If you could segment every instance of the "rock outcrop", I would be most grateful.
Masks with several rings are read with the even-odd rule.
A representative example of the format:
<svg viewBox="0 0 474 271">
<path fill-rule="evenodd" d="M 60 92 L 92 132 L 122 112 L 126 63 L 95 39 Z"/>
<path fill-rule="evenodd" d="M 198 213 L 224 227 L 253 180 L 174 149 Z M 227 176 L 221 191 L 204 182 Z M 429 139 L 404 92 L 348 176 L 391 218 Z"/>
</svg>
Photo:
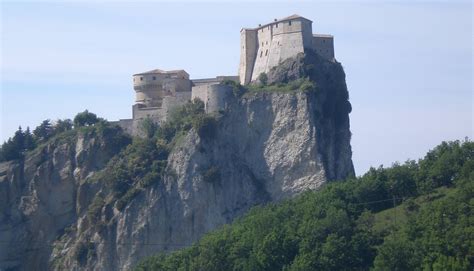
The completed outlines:
<svg viewBox="0 0 474 271">
<path fill-rule="evenodd" d="M 168 157 L 166 173 L 162 180 L 137 193 L 122 209 L 113 204 L 96 205 L 97 220 L 94 224 L 87 219 L 97 194 L 104 195 L 106 202 L 110 192 L 103 183 L 88 181 L 121 149 L 104 138 L 81 133 L 66 142 L 60 141 L 51 142 L 25 157 L 24 161 L 0 164 L 0 270 L 129 270 L 142 258 L 161 251 L 171 251 L 190 245 L 204 234 L 242 215 L 253 206 L 290 197 L 308 189 L 316 189 L 327 181 L 342 179 L 354 173 L 351 158 L 349 119 L 350 108 L 343 70 L 340 64 L 319 59 L 315 56 L 300 56 L 286 69 L 274 69 L 268 76 L 270 81 L 275 84 L 308 76 L 313 85 L 307 85 L 305 89 L 285 92 L 265 91 L 251 91 L 236 99 L 219 118 L 214 133 L 204 136 L 192 129 L 177 142 Z"/>
</svg>

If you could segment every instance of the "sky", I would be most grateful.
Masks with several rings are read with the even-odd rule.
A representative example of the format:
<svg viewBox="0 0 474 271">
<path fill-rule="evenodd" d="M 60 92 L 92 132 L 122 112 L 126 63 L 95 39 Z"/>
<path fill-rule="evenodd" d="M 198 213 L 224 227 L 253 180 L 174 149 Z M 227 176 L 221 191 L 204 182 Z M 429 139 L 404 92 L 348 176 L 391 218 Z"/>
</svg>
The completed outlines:
<svg viewBox="0 0 474 271">
<path fill-rule="evenodd" d="M 351 123 L 353 159 L 357 176 L 363 174 L 372 166 L 389 166 L 394 162 L 421 158 L 431 149 L 443 141 L 473 138 L 473 13 L 471 1 L 283 1 L 246 1 L 174 2 L 57 1 L 43 2 L 1 1 L 1 41 L 0 142 L 6 141 L 19 126 L 35 128 L 42 120 L 71 118 L 86 109 L 109 120 L 131 118 L 131 107 L 134 101 L 132 74 L 153 69 L 184 69 L 194 78 L 205 78 L 220 75 L 236 75 L 239 63 L 240 28 L 251 27 L 294 14 L 299 14 L 313 21 L 313 33 L 334 34 L 336 59 L 344 66 L 353 111 L 350 115 Z"/>
</svg>

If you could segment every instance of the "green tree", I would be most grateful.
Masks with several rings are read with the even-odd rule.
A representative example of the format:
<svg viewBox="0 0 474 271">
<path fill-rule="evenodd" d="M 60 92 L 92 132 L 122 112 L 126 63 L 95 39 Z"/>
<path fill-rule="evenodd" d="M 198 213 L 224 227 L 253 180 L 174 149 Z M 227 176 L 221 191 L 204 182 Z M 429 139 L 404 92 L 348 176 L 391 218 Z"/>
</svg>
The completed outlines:
<svg viewBox="0 0 474 271">
<path fill-rule="evenodd" d="M 65 119 L 63 120 L 59 119 L 56 122 L 55 126 L 54 124 L 54 133 L 57 134 L 70 130 L 73 128 L 73 122 L 69 119 Z"/>
<path fill-rule="evenodd" d="M 31 150 L 35 148 L 36 147 L 36 143 L 34 138 L 31 132 L 29 127 L 28 126 L 24 133 L 24 148 L 27 150 Z"/>
<path fill-rule="evenodd" d="M 38 126 L 33 130 L 33 133 L 37 140 L 41 142 L 43 142 L 47 140 L 53 135 L 54 131 L 53 127 L 49 119 L 48 119 L 46 120 L 45 120 Z"/>
<path fill-rule="evenodd" d="M 158 128 L 159 127 L 157 123 L 150 118 L 148 117 L 141 121 L 141 128 L 147 138 L 152 138 L 155 134 L 157 132 Z"/>
<path fill-rule="evenodd" d="M 382 246 L 378 249 L 378 253 L 374 261 L 374 270 L 401 271 L 412 270 L 416 270 L 421 264 L 415 245 L 404 236 L 390 236 L 386 238 Z"/>
<path fill-rule="evenodd" d="M 74 119 L 74 126 L 77 127 L 88 126 L 93 125 L 99 121 L 96 114 L 92 113 L 87 110 L 84 110 L 86 111 L 77 114 Z"/>
<path fill-rule="evenodd" d="M 268 82 L 268 78 L 267 74 L 263 72 L 264 73 L 260 73 L 260 76 L 259 74 L 258 79 L 261 85 L 266 86 Z"/>
</svg>

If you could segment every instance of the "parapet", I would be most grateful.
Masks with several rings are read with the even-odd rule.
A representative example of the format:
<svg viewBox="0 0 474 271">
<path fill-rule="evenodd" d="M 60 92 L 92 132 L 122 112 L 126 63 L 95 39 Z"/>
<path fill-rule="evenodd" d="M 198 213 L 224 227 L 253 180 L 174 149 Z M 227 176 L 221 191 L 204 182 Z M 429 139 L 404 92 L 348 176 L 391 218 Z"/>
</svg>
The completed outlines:
<svg viewBox="0 0 474 271">
<path fill-rule="evenodd" d="M 206 84 L 217 84 L 228 80 L 232 81 L 239 82 L 239 76 L 218 76 L 214 78 L 195 79 L 192 79 L 193 86 L 196 86 Z"/>
</svg>

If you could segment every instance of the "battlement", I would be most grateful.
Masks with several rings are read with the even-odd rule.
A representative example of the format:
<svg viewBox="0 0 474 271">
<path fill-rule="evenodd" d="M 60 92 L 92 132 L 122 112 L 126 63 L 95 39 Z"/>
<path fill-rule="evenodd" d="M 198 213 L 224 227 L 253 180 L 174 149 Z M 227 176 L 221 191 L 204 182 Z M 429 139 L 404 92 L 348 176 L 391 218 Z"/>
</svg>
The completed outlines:
<svg viewBox="0 0 474 271">
<path fill-rule="evenodd" d="M 239 70 L 239 75 L 241 84 L 247 84 L 256 80 L 261 73 L 267 73 L 271 68 L 276 66 L 286 59 L 296 56 L 299 53 L 305 52 L 305 49 L 312 49 L 325 58 L 329 60 L 334 60 L 334 46 L 333 37 L 329 35 L 312 35 L 312 21 L 296 14 L 291 16 L 262 25 L 256 28 L 243 28 L 241 31 L 241 54 Z"/>
</svg>

